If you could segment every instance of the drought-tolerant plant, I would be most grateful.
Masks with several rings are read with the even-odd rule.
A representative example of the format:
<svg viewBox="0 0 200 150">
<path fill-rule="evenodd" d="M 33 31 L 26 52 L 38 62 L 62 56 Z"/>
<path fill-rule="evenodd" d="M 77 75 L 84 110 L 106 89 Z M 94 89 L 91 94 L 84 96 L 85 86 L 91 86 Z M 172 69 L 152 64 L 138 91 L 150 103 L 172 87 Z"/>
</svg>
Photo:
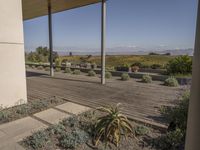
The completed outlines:
<svg viewBox="0 0 200 150">
<path fill-rule="evenodd" d="M 22 105 L 16 108 L 16 113 L 24 115 L 22 114 L 28 114 L 31 108 L 27 105 Z"/>
<path fill-rule="evenodd" d="M 81 71 L 77 69 L 73 71 L 73 74 L 76 75 L 80 75 Z"/>
<path fill-rule="evenodd" d="M 109 71 L 105 72 L 105 78 L 109 79 L 113 77 L 112 76 L 111 72 L 107 72 Z"/>
<path fill-rule="evenodd" d="M 122 137 L 134 136 L 133 128 L 126 116 L 122 115 L 121 110 L 120 112 L 119 104 L 116 105 L 118 106 L 112 107 L 114 106 L 101 107 L 97 109 L 107 114 L 98 118 L 94 128 L 95 136 L 94 134 L 94 139 L 95 145 L 98 145 L 99 141 L 101 140 L 106 143 L 107 146 L 108 142 L 113 142 L 118 148 L 121 138 L 122 140 Z"/>
<path fill-rule="evenodd" d="M 9 119 L 10 115 L 9 111 L 4 110 L 0 110 L 0 121 L 3 122 L 7 122 Z"/>
<path fill-rule="evenodd" d="M 60 123 L 56 125 L 51 126 L 53 127 L 48 128 L 48 131 L 52 134 L 57 134 L 55 135 L 61 134 L 66 131 L 66 129 L 64 125 Z"/>
<path fill-rule="evenodd" d="M 147 134 L 149 131 L 150 130 L 146 127 L 142 125 L 138 126 L 136 126 L 135 129 L 135 133 L 137 136 L 141 136 Z"/>
<path fill-rule="evenodd" d="M 39 149 L 45 147 L 45 145 L 46 145 L 50 143 L 48 134 L 46 132 L 40 131 L 33 134 L 33 135 L 27 138 L 24 142 L 29 148 L 35 149 Z"/>
<path fill-rule="evenodd" d="M 56 72 L 60 72 L 61 70 L 61 68 L 60 67 L 56 67 L 55 70 Z"/>
<path fill-rule="evenodd" d="M 172 77 L 170 77 L 164 81 L 164 85 L 172 87 L 176 87 L 180 85 L 179 84 L 176 78 L 171 76 Z"/>
<path fill-rule="evenodd" d="M 162 67 L 162 65 L 160 64 L 155 64 L 151 65 L 151 68 L 154 69 L 161 69 Z"/>
<path fill-rule="evenodd" d="M 50 67 L 45 67 L 45 71 L 50 71 Z"/>
<path fill-rule="evenodd" d="M 65 68 L 64 74 L 65 73 L 71 73 L 71 69 L 69 68 Z"/>
<path fill-rule="evenodd" d="M 126 81 L 130 79 L 130 77 L 128 73 L 123 73 L 121 76 L 121 80 L 124 81 Z"/>
<path fill-rule="evenodd" d="M 184 149 L 183 147 L 185 140 L 186 132 L 187 120 L 189 103 L 189 99 L 190 95 L 189 92 L 186 92 L 182 97 L 180 102 L 177 106 L 173 107 L 165 107 L 161 109 L 161 112 L 164 117 L 165 117 L 169 124 L 167 133 L 158 138 L 158 140 L 155 144 L 158 148 L 162 148 L 164 150 L 168 150 Z"/>
<path fill-rule="evenodd" d="M 42 66 L 38 66 L 37 69 L 39 70 L 43 70 L 45 68 Z"/>
<path fill-rule="evenodd" d="M 96 76 L 96 73 L 92 70 L 91 69 L 88 73 L 88 76 Z"/>
<path fill-rule="evenodd" d="M 31 103 L 31 107 L 36 110 L 43 110 L 43 109 L 48 107 L 48 103 L 45 101 L 41 101 L 43 100 L 39 101 L 35 101 Z"/>
<path fill-rule="evenodd" d="M 142 82 L 147 83 L 151 83 L 152 82 L 152 78 L 149 74 L 145 74 L 144 76 L 143 74 L 142 81 Z"/>
<path fill-rule="evenodd" d="M 85 143 L 89 138 L 89 136 L 85 131 L 78 129 L 74 130 L 71 132 L 66 133 L 68 132 L 66 132 L 62 135 L 59 141 L 61 146 L 64 148 L 69 149 L 74 149 L 79 145 Z"/>
<path fill-rule="evenodd" d="M 191 74 L 192 70 L 192 58 L 190 56 L 186 55 L 182 56 L 179 56 L 169 61 L 169 63 L 167 65 L 167 70 L 168 74 Z"/>
</svg>

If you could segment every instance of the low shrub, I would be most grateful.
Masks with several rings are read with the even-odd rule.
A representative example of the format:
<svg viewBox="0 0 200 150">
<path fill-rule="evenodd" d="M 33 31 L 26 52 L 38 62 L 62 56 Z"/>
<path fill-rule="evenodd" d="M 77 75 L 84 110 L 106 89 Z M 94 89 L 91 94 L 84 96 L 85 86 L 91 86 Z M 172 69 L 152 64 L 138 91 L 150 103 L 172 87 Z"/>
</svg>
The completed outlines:
<svg viewBox="0 0 200 150">
<path fill-rule="evenodd" d="M 21 114 L 21 115 L 28 114 L 31 108 L 27 105 L 21 105 L 21 106 L 16 108 L 16 113 Z"/>
<path fill-rule="evenodd" d="M 180 85 L 179 84 L 176 78 L 171 76 L 172 77 L 170 77 L 164 81 L 164 85 L 172 87 L 176 87 Z"/>
<path fill-rule="evenodd" d="M 64 74 L 65 73 L 71 73 L 72 72 L 70 68 L 65 68 Z"/>
<path fill-rule="evenodd" d="M 169 62 L 166 67 L 167 69 L 168 74 L 191 74 L 192 72 L 192 58 L 190 56 L 186 55 L 182 56 L 179 56 L 175 58 L 170 61 Z"/>
<path fill-rule="evenodd" d="M 42 110 L 48 107 L 48 102 L 44 101 L 40 100 L 42 101 L 35 101 L 31 103 L 31 107 L 36 110 Z"/>
<path fill-rule="evenodd" d="M 155 142 L 155 146 L 164 150 L 171 150 L 184 149 L 185 138 L 186 134 L 187 120 L 189 103 L 189 99 L 190 95 L 189 92 L 186 92 L 182 97 L 180 102 L 177 106 L 173 107 L 165 107 L 161 109 L 161 112 L 164 117 L 165 117 L 169 124 L 167 133 L 159 137 Z"/>
<path fill-rule="evenodd" d="M 111 72 L 105 72 L 105 78 L 109 79 L 113 77 L 112 76 Z"/>
<path fill-rule="evenodd" d="M 152 81 L 152 77 L 148 74 L 144 75 L 143 74 L 142 81 L 142 82 L 147 83 L 151 83 Z"/>
<path fill-rule="evenodd" d="M 64 148 L 69 149 L 74 149 L 79 145 L 84 143 L 87 142 L 88 138 L 89 140 L 89 136 L 85 131 L 78 129 L 74 130 L 73 131 L 68 133 L 66 132 L 62 135 L 59 141 L 61 146 Z"/>
<path fill-rule="evenodd" d="M 123 73 L 121 76 L 121 80 L 124 81 L 126 81 L 130 79 L 130 77 L 128 73 Z"/>
<path fill-rule="evenodd" d="M 88 72 L 88 76 L 96 76 L 96 73 L 92 70 Z"/>
<path fill-rule="evenodd" d="M 50 71 L 50 67 L 45 67 L 45 71 Z"/>
<path fill-rule="evenodd" d="M 5 111 L 1 110 L 0 113 L 0 120 L 1 122 L 5 122 L 9 121 L 10 115 L 11 114 L 7 111 Z"/>
<path fill-rule="evenodd" d="M 73 71 L 73 74 L 76 75 L 80 75 L 81 71 L 77 69 Z"/>
<path fill-rule="evenodd" d="M 135 130 L 135 134 L 138 136 L 141 136 L 147 134 L 149 131 L 150 130 L 146 127 L 142 125 L 140 126 L 136 126 Z"/>
<path fill-rule="evenodd" d="M 56 67 L 55 70 L 56 72 L 60 72 L 61 70 L 61 68 L 60 67 Z"/>
<path fill-rule="evenodd" d="M 54 125 L 51 127 L 47 129 L 51 134 L 54 134 L 59 135 L 67 131 L 66 130 L 66 129 L 64 125 L 60 123 L 56 125 Z"/>
<path fill-rule="evenodd" d="M 43 70 L 45 68 L 42 66 L 38 66 L 37 69 L 39 70 Z"/>
<path fill-rule="evenodd" d="M 33 134 L 33 135 L 29 137 L 24 141 L 25 145 L 27 145 L 29 148 L 36 149 L 44 148 L 45 146 L 46 145 L 50 143 L 49 138 L 49 137 L 46 132 L 40 131 Z"/>
<path fill-rule="evenodd" d="M 158 64 L 155 64 L 151 65 L 151 68 L 154 69 L 161 69 L 162 67 L 162 65 Z"/>
</svg>

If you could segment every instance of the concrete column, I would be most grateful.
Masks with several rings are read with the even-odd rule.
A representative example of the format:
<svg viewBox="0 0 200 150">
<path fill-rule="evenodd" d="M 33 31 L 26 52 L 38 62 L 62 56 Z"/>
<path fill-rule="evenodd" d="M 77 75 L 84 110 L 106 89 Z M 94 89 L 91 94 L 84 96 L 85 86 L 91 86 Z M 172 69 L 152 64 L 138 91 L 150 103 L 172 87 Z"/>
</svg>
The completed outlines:
<svg viewBox="0 0 200 150">
<path fill-rule="evenodd" d="M 193 61 L 193 66 L 192 81 L 191 94 L 189 108 L 188 121 L 187 126 L 186 143 L 185 150 L 199 150 L 200 148 L 200 3 L 199 3 L 197 20 L 196 35 L 195 45 Z"/>
<path fill-rule="evenodd" d="M 50 63 L 50 76 L 53 77 L 54 75 L 53 60 L 53 45 L 52 30 L 52 16 L 51 7 L 51 3 L 49 0 L 48 5 L 48 20 L 49 34 L 49 43 L 50 57 L 50 61 L 49 59 Z"/>
<path fill-rule="evenodd" d="M 25 71 L 24 47 L 23 30 L 22 8 L 22 4 L 21 0 L 0 0 L 0 104 L 4 107 L 9 107 L 22 102 L 20 101 L 27 102 L 26 82 Z"/>
<path fill-rule="evenodd" d="M 106 26 L 106 0 L 102 0 L 101 16 L 101 84 L 105 84 L 105 42 Z"/>
</svg>

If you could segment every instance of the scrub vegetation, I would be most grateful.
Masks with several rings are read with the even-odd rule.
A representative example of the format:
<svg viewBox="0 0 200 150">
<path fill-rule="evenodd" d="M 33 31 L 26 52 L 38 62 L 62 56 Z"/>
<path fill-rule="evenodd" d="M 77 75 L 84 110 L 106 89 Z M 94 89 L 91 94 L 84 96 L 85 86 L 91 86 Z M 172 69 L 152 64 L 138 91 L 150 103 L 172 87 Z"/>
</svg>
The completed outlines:
<svg viewBox="0 0 200 150">
<path fill-rule="evenodd" d="M 29 101 L 26 105 L 23 101 L 19 101 L 17 106 L 16 106 L 9 108 L 0 108 L 0 124 L 11 121 L 25 117 L 41 111 L 57 105 L 65 103 L 66 101 L 62 99 L 55 97 L 54 97 L 47 99 L 39 100 Z"/>
</svg>

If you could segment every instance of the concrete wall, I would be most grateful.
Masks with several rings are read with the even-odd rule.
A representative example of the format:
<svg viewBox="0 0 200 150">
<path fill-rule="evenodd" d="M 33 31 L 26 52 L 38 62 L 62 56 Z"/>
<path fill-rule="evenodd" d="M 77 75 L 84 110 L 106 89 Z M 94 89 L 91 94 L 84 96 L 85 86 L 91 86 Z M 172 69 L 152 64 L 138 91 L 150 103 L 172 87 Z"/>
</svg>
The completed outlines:
<svg viewBox="0 0 200 150">
<path fill-rule="evenodd" d="M 0 103 L 3 107 L 7 107 L 12 106 L 16 104 L 20 101 L 27 101 L 26 84 L 25 71 L 24 48 L 23 30 L 22 11 L 22 4 L 21 0 L 0 0 Z"/>
</svg>

